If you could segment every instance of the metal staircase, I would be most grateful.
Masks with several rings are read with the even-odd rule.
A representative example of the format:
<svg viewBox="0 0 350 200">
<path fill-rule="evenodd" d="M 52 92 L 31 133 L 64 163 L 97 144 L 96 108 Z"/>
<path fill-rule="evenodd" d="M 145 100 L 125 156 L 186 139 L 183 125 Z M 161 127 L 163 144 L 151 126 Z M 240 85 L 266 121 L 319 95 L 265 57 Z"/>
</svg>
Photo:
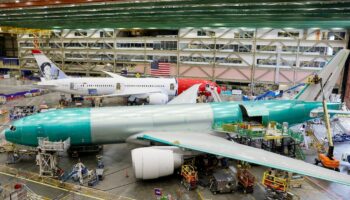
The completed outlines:
<svg viewBox="0 0 350 200">
<path fill-rule="evenodd" d="M 55 142 L 51 142 L 46 138 L 38 138 L 39 142 L 37 143 L 39 144 L 38 148 L 37 163 L 39 166 L 39 172 L 40 176 L 47 176 L 51 177 L 56 176 L 59 169 L 58 166 L 57 156 L 58 152 L 63 152 L 67 150 L 70 146 L 70 138 L 69 138 L 65 141 Z"/>
</svg>

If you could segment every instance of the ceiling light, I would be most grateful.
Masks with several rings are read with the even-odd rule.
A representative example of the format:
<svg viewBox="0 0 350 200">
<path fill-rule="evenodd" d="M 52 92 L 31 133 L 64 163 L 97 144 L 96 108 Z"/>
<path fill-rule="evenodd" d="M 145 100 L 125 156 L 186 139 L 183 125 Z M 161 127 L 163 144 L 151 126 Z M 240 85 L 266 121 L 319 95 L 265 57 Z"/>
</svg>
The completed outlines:
<svg viewBox="0 0 350 200">
<path fill-rule="evenodd" d="M 17 0 L 15 2 L 15 3 L 19 3 L 21 1 Z"/>
</svg>

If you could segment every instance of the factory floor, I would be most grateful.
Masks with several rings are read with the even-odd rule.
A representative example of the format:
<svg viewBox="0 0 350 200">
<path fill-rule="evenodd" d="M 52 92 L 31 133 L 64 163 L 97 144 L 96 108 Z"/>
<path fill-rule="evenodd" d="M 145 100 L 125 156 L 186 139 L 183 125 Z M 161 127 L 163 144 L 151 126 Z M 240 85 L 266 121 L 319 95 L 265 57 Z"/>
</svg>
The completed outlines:
<svg viewBox="0 0 350 200">
<path fill-rule="evenodd" d="M 264 189 L 261 183 L 261 178 L 263 173 L 266 169 L 264 167 L 254 166 L 251 170 L 257 178 L 257 183 L 252 194 L 243 194 L 239 192 L 231 194 L 223 194 L 213 195 L 208 188 L 199 188 L 193 191 L 187 191 L 180 183 L 180 179 L 175 175 L 149 181 L 143 181 L 135 179 L 132 168 L 130 150 L 136 147 L 130 144 L 113 144 L 111 145 L 105 145 L 100 155 L 102 155 L 105 167 L 105 179 L 94 187 L 97 191 L 104 191 L 115 195 L 115 199 L 156 199 L 154 192 L 154 188 L 161 188 L 164 195 L 171 195 L 172 199 L 216 199 L 220 200 L 233 199 L 264 199 Z M 307 178 L 301 188 L 294 188 L 290 191 L 297 195 L 302 199 L 347 199 L 350 195 L 350 187 L 348 187 L 311 178 Z M 24 180 L 19 177 L 13 177 L 8 174 L 0 172 L 0 182 L 2 185 L 19 181 L 27 184 L 29 188 L 39 195 L 52 199 L 99 199 L 97 198 L 89 197 L 75 193 L 28 180 Z M 51 107 L 56 106 L 60 97 L 60 93 L 50 93 L 40 96 L 20 99 L 9 102 L 1 106 L 0 108 L 10 108 L 15 105 L 35 105 L 46 104 Z M 37 173 L 39 171 L 33 158 L 22 159 L 21 163 L 7 165 L 16 169 L 29 171 Z M 10 80 L 0 80 L 0 93 L 8 93 L 12 87 L 17 88 L 13 90 L 18 91 L 17 83 L 21 85 L 21 82 Z M 65 153 L 60 156 L 60 166 L 65 170 L 70 170 L 73 165 L 77 163 L 77 158 L 71 158 Z M 96 168 L 96 154 L 80 155 L 81 160 L 89 169 Z M 336 157 L 343 152 L 350 152 L 350 146 L 344 143 L 336 145 Z M 108 100 L 103 102 L 105 105 L 117 105 L 121 100 Z M 0 153 L 0 165 L 5 164 L 7 159 L 6 153 Z M 312 162 L 315 155 L 308 155 L 306 159 Z M 86 107 L 90 104 L 86 102 Z M 343 169 L 342 173 L 347 173 Z M 0 132 L 3 128 L 4 127 L 0 127 Z M 1 122 L 2 125 L 7 122 Z"/>
</svg>

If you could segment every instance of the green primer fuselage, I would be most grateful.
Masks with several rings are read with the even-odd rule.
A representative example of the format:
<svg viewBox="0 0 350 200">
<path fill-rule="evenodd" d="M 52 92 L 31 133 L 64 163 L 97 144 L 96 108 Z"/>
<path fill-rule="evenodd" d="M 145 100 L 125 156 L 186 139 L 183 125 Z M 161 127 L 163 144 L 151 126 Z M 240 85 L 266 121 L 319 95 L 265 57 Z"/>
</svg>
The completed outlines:
<svg viewBox="0 0 350 200">
<path fill-rule="evenodd" d="M 64 109 L 45 112 L 26 117 L 13 122 L 16 130 L 12 131 L 8 129 L 5 132 L 6 140 L 18 144 L 33 146 L 38 146 L 38 137 L 48 137 L 50 141 L 55 141 L 71 139 L 71 145 L 87 145 L 117 143 L 125 142 L 127 138 L 135 134 L 147 131 L 190 131 L 207 133 L 215 127 L 225 123 L 238 122 L 245 120 L 258 120 L 265 124 L 270 121 L 287 122 L 291 125 L 309 120 L 311 110 L 322 106 L 322 102 L 308 102 L 292 100 L 272 100 L 268 101 L 240 102 L 229 102 L 202 104 L 164 105 L 121 107 L 87 108 Z M 328 104 L 328 109 L 340 109 L 340 104 Z"/>
</svg>

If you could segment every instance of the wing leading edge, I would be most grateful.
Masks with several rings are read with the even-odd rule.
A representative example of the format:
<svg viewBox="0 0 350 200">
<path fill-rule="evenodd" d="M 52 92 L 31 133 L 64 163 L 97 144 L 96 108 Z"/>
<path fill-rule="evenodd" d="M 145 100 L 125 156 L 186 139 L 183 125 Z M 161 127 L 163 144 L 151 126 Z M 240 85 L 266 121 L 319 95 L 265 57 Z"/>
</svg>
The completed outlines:
<svg viewBox="0 0 350 200">
<path fill-rule="evenodd" d="M 208 134 L 203 133 L 187 132 L 145 132 L 140 135 L 139 138 L 153 141 L 173 146 L 177 146 L 183 148 L 225 157 L 257 164 L 269 167 L 283 170 L 317 178 L 350 186 L 350 176 L 342 173 L 316 166 L 312 164 L 266 151 L 261 149 L 259 149 L 229 141 L 223 138 Z"/>
</svg>

